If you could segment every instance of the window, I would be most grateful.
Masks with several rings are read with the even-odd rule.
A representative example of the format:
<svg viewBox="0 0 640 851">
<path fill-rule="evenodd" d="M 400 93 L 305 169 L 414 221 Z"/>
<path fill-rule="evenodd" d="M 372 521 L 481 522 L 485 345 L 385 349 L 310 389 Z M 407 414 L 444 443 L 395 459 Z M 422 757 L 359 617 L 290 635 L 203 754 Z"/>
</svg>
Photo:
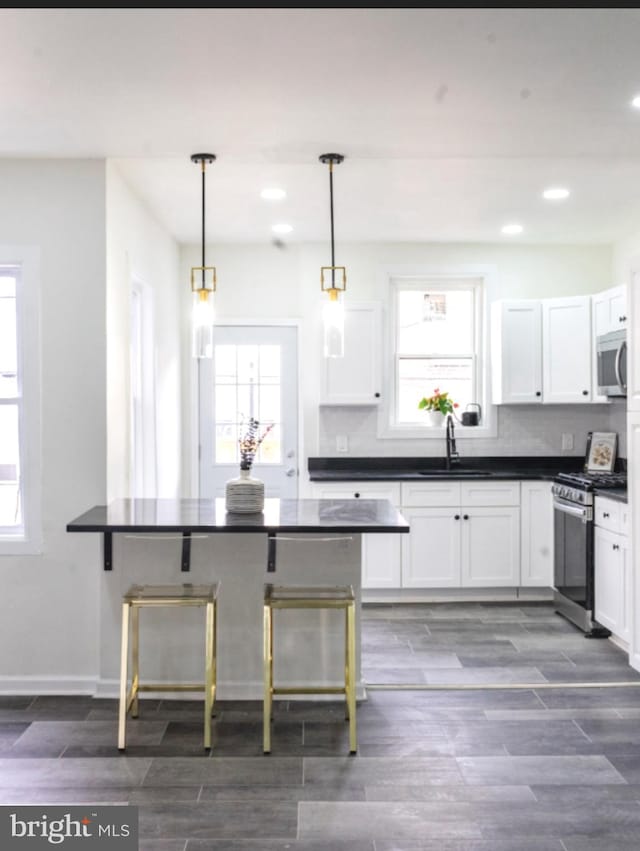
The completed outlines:
<svg viewBox="0 0 640 851">
<path fill-rule="evenodd" d="M 20 404 L 18 364 L 17 315 L 17 290 L 20 269 L 16 267 L 0 267 L 0 535 L 5 536 L 23 534 L 23 525 L 20 474 L 20 455 L 19 412 Z"/>
<path fill-rule="evenodd" d="M 17 250 L 0 247 L 0 553 L 35 553 L 40 551 L 40 504 L 39 379 L 39 314 L 37 292 L 37 257 L 27 249 Z"/>
<path fill-rule="evenodd" d="M 234 345 L 224 344 L 215 346 L 214 362 L 215 374 L 215 398 L 214 402 L 215 420 L 215 464 L 239 463 L 238 437 L 246 428 L 248 417 L 255 417 L 261 423 L 274 423 L 273 427 L 258 449 L 255 463 L 270 464 L 282 464 L 281 358 L 281 347 L 277 345 Z"/>
<path fill-rule="evenodd" d="M 433 394 L 434 390 L 446 391 L 462 411 L 469 402 L 483 402 L 483 386 L 481 369 L 482 333 L 482 281 L 478 279 L 436 279 L 394 279 L 395 325 L 395 360 L 394 365 L 395 389 L 392 425 L 425 427 L 424 417 L 418 406 L 419 399 Z"/>
</svg>

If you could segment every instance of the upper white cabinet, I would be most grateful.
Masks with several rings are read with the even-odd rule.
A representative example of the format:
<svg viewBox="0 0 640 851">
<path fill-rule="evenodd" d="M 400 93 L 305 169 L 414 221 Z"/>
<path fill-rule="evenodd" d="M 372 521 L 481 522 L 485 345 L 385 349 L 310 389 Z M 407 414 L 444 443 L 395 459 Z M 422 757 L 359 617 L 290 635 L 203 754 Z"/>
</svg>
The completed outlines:
<svg viewBox="0 0 640 851">
<path fill-rule="evenodd" d="M 592 350 L 591 297 L 573 297 L 556 299 L 500 301 L 492 304 L 492 388 L 494 404 L 529 404 L 592 403 Z"/>
<path fill-rule="evenodd" d="M 592 399 L 592 356 L 591 301 L 590 297 L 579 297 L 542 300 L 543 329 L 543 399 L 545 403 L 590 403 Z"/>
<path fill-rule="evenodd" d="M 321 405 L 374 405 L 379 404 L 382 392 L 381 381 L 381 309 L 379 303 L 353 302 L 345 305 L 344 358 L 324 358 L 322 368 L 322 388 Z"/>
<path fill-rule="evenodd" d="M 592 297 L 592 303 L 594 326 L 594 335 L 598 336 L 627 328 L 627 289 L 624 285 L 609 289 Z"/>
<path fill-rule="evenodd" d="M 491 332 L 493 383 L 493 404 L 529 404 L 542 402 L 542 306 L 539 300 L 498 301 L 492 305 L 492 325 Z"/>
</svg>

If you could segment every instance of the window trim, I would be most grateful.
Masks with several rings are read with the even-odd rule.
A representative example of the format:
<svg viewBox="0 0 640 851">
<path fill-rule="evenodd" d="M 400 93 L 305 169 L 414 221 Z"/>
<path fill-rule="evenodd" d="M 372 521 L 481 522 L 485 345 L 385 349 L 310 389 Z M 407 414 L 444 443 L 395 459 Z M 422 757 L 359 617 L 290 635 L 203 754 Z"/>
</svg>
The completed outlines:
<svg viewBox="0 0 640 851">
<path fill-rule="evenodd" d="M 477 386 L 481 388 L 481 401 L 484 425 L 467 428 L 456 422 L 456 438 L 465 439 L 497 438 L 497 411 L 490 401 L 490 386 L 489 305 L 495 293 L 495 268 L 490 266 L 471 266 L 437 268 L 416 266 L 384 267 L 383 273 L 387 297 L 387 314 L 389 318 L 387 338 L 387 351 L 384 360 L 383 378 L 389 390 L 379 409 L 377 435 L 379 439 L 420 439 L 443 440 L 443 432 L 441 428 L 408 424 L 399 424 L 395 419 L 398 379 L 398 363 L 402 353 L 396 352 L 397 320 L 397 292 L 399 288 L 423 288 L 426 282 L 447 285 L 452 288 L 466 289 L 475 282 L 481 302 L 475 305 L 475 326 L 474 331 L 477 341 L 474 366 Z"/>
<path fill-rule="evenodd" d="M 0 267 L 17 267 L 19 271 L 19 285 L 16 292 L 18 357 L 18 366 L 20 378 L 20 391 L 17 399 L 19 422 L 21 487 L 20 495 L 23 514 L 23 530 L 21 534 L 0 534 L 0 555 L 38 554 L 42 553 L 42 502 L 41 399 L 41 344 L 40 321 L 40 252 L 36 246 L 0 246 Z"/>
</svg>

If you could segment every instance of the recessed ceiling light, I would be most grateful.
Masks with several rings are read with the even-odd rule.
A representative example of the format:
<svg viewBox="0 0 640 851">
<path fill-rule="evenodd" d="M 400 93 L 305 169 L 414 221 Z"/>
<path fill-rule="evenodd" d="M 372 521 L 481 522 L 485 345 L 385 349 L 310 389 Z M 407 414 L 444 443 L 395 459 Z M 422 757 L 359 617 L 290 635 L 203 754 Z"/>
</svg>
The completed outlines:
<svg viewBox="0 0 640 851">
<path fill-rule="evenodd" d="M 506 235 L 516 235 L 522 233 L 523 229 L 522 225 L 514 223 L 502 226 L 501 232 Z"/>
<path fill-rule="evenodd" d="M 272 231 L 277 234 L 287 234 L 292 232 L 293 228 L 291 225 L 284 223 L 279 223 L 272 226 Z"/>
<path fill-rule="evenodd" d="M 260 197 L 265 200 L 283 200 L 286 196 L 286 191 L 280 188 L 276 187 L 268 187 L 261 190 Z"/>
<path fill-rule="evenodd" d="M 570 196 L 570 191 L 566 188 L 562 187 L 551 187 L 544 190 L 542 194 L 545 200 L 563 200 Z"/>
<path fill-rule="evenodd" d="M 640 95 L 637 95 L 632 99 L 631 104 L 634 108 L 640 109 Z"/>
</svg>

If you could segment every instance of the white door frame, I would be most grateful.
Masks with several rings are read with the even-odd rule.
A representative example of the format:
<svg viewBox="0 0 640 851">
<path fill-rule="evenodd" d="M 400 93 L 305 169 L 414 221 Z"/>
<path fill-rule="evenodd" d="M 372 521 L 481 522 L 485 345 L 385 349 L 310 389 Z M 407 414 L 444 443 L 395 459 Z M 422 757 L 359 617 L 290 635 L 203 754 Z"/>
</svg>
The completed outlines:
<svg viewBox="0 0 640 851">
<path fill-rule="evenodd" d="M 296 328 L 297 360 L 296 376 L 297 386 L 297 402 L 298 428 L 296 452 L 296 458 L 298 471 L 298 495 L 300 491 L 300 483 L 305 473 L 301 468 L 304 458 L 302 453 L 303 417 L 301 386 L 300 320 L 277 318 L 271 319 L 257 318 L 236 318 L 220 320 L 217 324 L 221 326 L 292 327 Z M 196 498 L 200 497 L 200 462 L 199 457 L 200 433 L 200 383 L 199 378 L 200 364 L 198 359 L 191 358 L 190 380 L 192 404 L 190 414 L 191 427 L 190 432 L 190 498 Z M 215 343 L 215 325 L 214 327 L 214 345 Z"/>
</svg>

